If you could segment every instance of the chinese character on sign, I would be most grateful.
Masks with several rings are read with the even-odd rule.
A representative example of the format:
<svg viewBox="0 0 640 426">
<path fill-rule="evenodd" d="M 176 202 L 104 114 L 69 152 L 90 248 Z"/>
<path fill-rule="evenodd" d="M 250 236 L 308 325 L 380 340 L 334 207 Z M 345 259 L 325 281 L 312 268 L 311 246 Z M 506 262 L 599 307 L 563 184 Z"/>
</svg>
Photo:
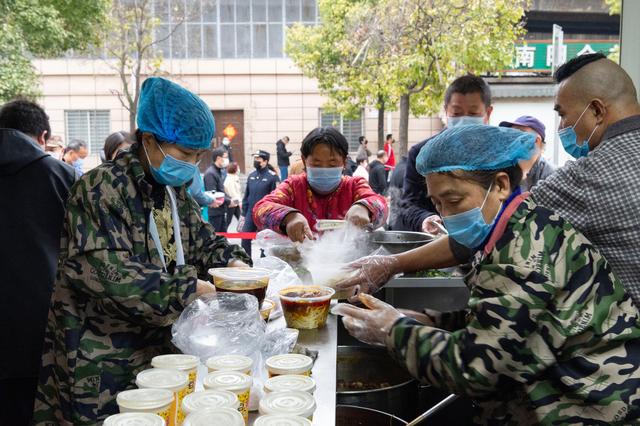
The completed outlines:
<svg viewBox="0 0 640 426">
<path fill-rule="evenodd" d="M 546 66 L 548 67 L 552 67 L 554 46 L 552 45 L 548 45 L 547 47 L 546 58 Z M 567 56 L 567 46 L 563 44 L 561 49 L 560 56 L 560 62 L 562 63 L 566 62 Z"/>
<path fill-rule="evenodd" d="M 596 52 L 589 44 L 585 44 L 585 45 L 577 54 L 577 56 L 580 56 L 585 54 L 589 54 L 596 53 Z"/>
<path fill-rule="evenodd" d="M 536 47 L 530 46 L 517 46 L 516 49 L 517 56 L 516 59 L 516 68 L 521 66 L 529 68 L 533 68 L 535 63 L 535 55 Z"/>
</svg>

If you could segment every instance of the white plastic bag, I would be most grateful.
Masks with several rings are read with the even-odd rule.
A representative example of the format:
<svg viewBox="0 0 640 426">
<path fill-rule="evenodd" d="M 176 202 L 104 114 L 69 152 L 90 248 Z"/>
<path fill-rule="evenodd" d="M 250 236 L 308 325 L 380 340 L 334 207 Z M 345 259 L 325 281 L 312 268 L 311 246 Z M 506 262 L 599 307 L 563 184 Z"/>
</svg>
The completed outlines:
<svg viewBox="0 0 640 426">
<path fill-rule="evenodd" d="M 302 281 L 290 265 L 286 262 L 276 257 L 270 256 L 258 259 L 254 262 L 254 266 L 258 268 L 263 268 L 271 271 L 268 288 L 267 288 L 266 297 L 275 302 L 275 307 L 270 316 L 270 319 L 276 319 L 282 315 L 282 310 L 280 304 L 279 291 L 287 287 L 292 286 L 303 285 Z"/>
</svg>

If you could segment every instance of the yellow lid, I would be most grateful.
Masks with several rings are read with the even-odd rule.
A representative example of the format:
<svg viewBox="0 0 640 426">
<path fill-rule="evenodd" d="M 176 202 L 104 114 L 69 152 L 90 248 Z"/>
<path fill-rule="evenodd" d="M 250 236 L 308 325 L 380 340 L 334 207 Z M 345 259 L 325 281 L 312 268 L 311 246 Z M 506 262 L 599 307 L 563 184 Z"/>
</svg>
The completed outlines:
<svg viewBox="0 0 640 426">
<path fill-rule="evenodd" d="M 304 373 L 312 368 L 313 360 L 308 356 L 300 354 L 282 354 L 267 358 L 266 365 L 270 372 L 274 374 L 289 374 Z"/>
<path fill-rule="evenodd" d="M 299 416 L 283 415 L 275 415 L 270 414 L 258 417 L 253 424 L 255 426 L 312 426 L 311 421 L 305 418 Z"/>
<path fill-rule="evenodd" d="M 231 371 L 218 371 L 208 374 L 205 378 L 203 384 L 206 389 L 219 389 L 231 391 L 242 391 L 251 388 L 253 382 L 251 376 L 239 372 Z"/>
<path fill-rule="evenodd" d="M 301 391 L 284 391 L 280 392 L 273 392 L 266 395 L 262 398 L 259 404 L 259 410 L 260 414 L 281 414 L 299 416 L 307 418 L 311 417 L 316 408 L 316 404 L 314 398 L 309 393 Z"/>
<path fill-rule="evenodd" d="M 197 368 L 199 363 L 198 357 L 192 355 L 178 354 L 170 354 L 166 355 L 160 355 L 153 358 L 151 363 L 152 367 L 166 369 L 177 369 L 183 371 L 188 371 Z"/>
<path fill-rule="evenodd" d="M 273 392 L 295 390 L 303 391 L 308 393 L 313 394 L 316 388 L 316 384 L 314 379 L 308 376 L 302 375 L 279 375 L 269 379 L 265 382 L 264 387 L 267 392 Z"/>
<path fill-rule="evenodd" d="M 149 413 L 123 413 L 121 414 L 111 415 L 105 419 L 103 426 L 166 426 L 165 422 L 163 418 L 155 414 Z"/>
<path fill-rule="evenodd" d="M 237 396 L 232 392 L 224 390 L 204 390 L 206 391 L 197 392 L 187 395 L 182 402 L 182 408 L 184 412 L 188 414 L 194 412 L 207 408 L 219 408 L 221 407 L 235 409 L 239 408 L 239 401 Z"/>
<path fill-rule="evenodd" d="M 220 408 L 208 408 L 189 414 L 184 421 L 183 426 L 244 426 L 245 424 L 242 414 L 238 410 L 222 407 Z"/>
<path fill-rule="evenodd" d="M 249 357 L 241 355 L 222 355 L 220 356 L 215 356 L 210 358 L 206 361 L 206 365 L 209 370 L 222 371 L 235 371 L 244 372 L 251 369 L 254 361 Z"/>
<path fill-rule="evenodd" d="M 187 373 L 178 370 L 153 368 L 140 372 L 136 377 L 136 384 L 139 388 L 166 389 L 175 392 L 179 391 L 188 385 L 189 378 Z"/>
<path fill-rule="evenodd" d="M 148 410 L 159 409 L 171 404 L 174 398 L 172 390 L 160 389 L 134 389 L 132 390 L 123 391 L 117 394 L 116 401 L 120 407 L 132 410 Z"/>
</svg>

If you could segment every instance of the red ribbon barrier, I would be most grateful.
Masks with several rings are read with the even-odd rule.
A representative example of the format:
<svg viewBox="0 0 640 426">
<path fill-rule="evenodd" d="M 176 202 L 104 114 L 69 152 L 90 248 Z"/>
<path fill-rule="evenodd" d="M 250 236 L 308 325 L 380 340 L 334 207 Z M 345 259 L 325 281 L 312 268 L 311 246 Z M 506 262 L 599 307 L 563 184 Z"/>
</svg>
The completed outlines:
<svg viewBox="0 0 640 426">
<path fill-rule="evenodd" d="M 238 233 L 216 233 L 216 235 L 219 235 L 229 239 L 247 239 L 252 240 L 256 239 L 256 237 L 257 233 L 253 232 L 240 232 Z"/>
</svg>

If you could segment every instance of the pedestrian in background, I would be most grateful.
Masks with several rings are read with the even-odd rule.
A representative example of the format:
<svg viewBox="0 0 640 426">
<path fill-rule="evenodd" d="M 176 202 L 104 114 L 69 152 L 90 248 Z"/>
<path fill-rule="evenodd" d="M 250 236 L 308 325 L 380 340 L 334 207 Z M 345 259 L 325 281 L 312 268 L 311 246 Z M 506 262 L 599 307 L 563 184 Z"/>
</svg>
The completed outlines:
<svg viewBox="0 0 640 426">
<path fill-rule="evenodd" d="M 387 179 L 386 174 L 385 165 L 388 159 L 387 153 L 383 150 L 379 150 L 377 154 L 377 158 L 369 164 L 369 183 L 371 187 L 377 194 L 381 195 L 385 195 L 387 190 Z"/>
<path fill-rule="evenodd" d="M 277 149 L 277 161 L 280 172 L 280 177 L 282 181 L 286 180 L 288 176 L 289 169 L 290 163 L 290 158 L 293 153 L 289 151 L 287 151 L 286 146 L 290 140 L 288 136 L 286 136 L 281 139 L 277 141 L 276 145 Z"/>
<path fill-rule="evenodd" d="M 102 162 L 112 161 L 117 155 L 122 150 L 126 149 L 134 143 L 134 141 L 130 133 L 125 131 L 119 131 L 111 134 L 106 138 L 103 149 L 100 155 Z"/>
<path fill-rule="evenodd" d="M 88 151 L 87 144 L 83 140 L 77 139 L 73 139 L 67 146 L 64 151 L 63 157 L 63 161 L 68 164 L 75 168 L 77 176 L 80 176 L 84 173 L 83 168 L 84 164 L 84 160 L 88 155 Z"/>
<path fill-rule="evenodd" d="M 216 232 L 226 232 L 226 215 L 227 207 L 236 207 L 238 203 L 233 203 L 230 197 L 225 194 L 223 170 L 225 170 L 229 163 L 227 151 L 222 147 L 218 147 L 212 151 L 212 165 L 205 171 L 204 178 L 204 182 L 205 190 L 224 194 L 224 196 L 216 197 L 213 203 L 209 205 L 208 211 L 209 221 L 214 228 Z"/>
<path fill-rule="evenodd" d="M 241 216 L 241 208 L 240 203 L 242 199 L 242 191 L 240 179 L 238 172 L 238 164 L 234 162 L 227 167 L 227 176 L 224 182 L 225 193 L 231 198 L 232 202 L 238 204 L 234 207 L 229 207 L 227 210 L 227 218 L 226 227 L 228 229 L 234 217 L 239 221 Z"/>
</svg>

